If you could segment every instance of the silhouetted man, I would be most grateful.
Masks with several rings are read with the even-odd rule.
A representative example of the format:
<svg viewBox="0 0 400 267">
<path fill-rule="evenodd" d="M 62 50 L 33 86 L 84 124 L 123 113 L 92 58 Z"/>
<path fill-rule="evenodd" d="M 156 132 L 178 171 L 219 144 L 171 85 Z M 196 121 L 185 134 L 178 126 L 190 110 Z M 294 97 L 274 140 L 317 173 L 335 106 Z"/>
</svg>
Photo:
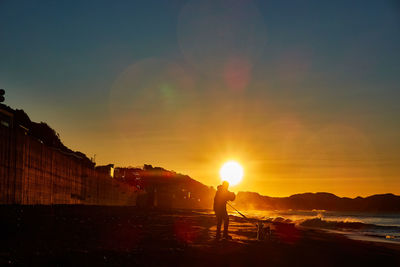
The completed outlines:
<svg viewBox="0 0 400 267">
<path fill-rule="evenodd" d="M 235 194 L 232 192 L 228 192 L 229 183 L 225 181 L 222 184 L 217 187 L 217 191 L 214 200 L 214 209 L 216 216 L 217 220 L 217 224 L 216 239 L 220 239 L 221 231 L 221 225 L 223 220 L 224 222 L 224 230 L 223 237 L 227 239 L 231 239 L 231 238 L 228 234 L 229 218 L 227 213 L 226 206 L 227 201 L 233 201 L 235 198 Z"/>
</svg>

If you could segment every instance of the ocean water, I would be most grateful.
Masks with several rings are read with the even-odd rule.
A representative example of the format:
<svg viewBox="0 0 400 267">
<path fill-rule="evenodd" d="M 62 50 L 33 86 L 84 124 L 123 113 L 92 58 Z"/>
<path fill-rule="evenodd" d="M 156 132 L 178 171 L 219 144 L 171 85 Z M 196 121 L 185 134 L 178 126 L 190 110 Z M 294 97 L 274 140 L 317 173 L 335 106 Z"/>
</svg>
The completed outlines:
<svg viewBox="0 0 400 267">
<path fill-rule="evenodd" d="M 273 221 L 290 222 L 294 223 L 300 227 L 316 228 L 325 230 L 329 232 L 334 232 L 344 234 L 350 238 L 354 239 L 381 242 L 387 242 L 400 244 L 400 214 L 381 214 L 346 212 L 335 212 L 315 210 L 311 211 L 290 211 L 244 211 L 243 214 L 250 218 L 255 218 L 268 221 Z M 233 209 L 230 213 L 233 215 L 239 216 Z"/>
</svg>

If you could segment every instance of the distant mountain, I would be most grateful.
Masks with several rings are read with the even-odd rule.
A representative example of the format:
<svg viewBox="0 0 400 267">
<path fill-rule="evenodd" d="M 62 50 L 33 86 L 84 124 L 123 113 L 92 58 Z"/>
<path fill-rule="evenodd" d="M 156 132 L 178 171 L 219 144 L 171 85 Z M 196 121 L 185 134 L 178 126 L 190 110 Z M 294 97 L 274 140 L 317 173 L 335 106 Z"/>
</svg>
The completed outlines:
<svg viewBox="0 0 400 267">
<path fill-rule="evenodd" d="M 400 196 L 392 194 L 385 194 L 373 195 L 365 198 L 359 197 L 355 198 L 339 197 L 333 194 L 324 192 L 296 194 L 288 197 L 273 197 L 263 196 L 254 192 L 239 192 L 236 199 L 235 203 L 238 208 L 245 209 L 268 210 L 315 210 L 342 211 L 369 212 L 400 212 Z"/>
</svg>

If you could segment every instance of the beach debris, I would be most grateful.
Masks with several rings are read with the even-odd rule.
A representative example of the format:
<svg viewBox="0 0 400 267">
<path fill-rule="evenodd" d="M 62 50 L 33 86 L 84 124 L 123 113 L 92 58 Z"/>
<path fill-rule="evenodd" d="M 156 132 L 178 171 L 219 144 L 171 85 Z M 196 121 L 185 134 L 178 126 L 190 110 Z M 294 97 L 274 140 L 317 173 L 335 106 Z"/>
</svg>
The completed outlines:
<svg viewBox="0 0 400 267">
<path fill-rule="evenodd" d="M 265 227 L 263 221 L 259 220 L 257 224 L 257 240 L 261 241 L 266 240 L 266 239 L 271 237 L 271 229 L 269 225 Z"/>
<path fill-rule="evenodd" d="M 262 221 L 259 221 L 257 224 L 257 240 L 262 241 L 260 240 L 264 240 L 264 232 L 263 234 L 264 228 L 263 230 L 264 225 Z"/>
</svg>

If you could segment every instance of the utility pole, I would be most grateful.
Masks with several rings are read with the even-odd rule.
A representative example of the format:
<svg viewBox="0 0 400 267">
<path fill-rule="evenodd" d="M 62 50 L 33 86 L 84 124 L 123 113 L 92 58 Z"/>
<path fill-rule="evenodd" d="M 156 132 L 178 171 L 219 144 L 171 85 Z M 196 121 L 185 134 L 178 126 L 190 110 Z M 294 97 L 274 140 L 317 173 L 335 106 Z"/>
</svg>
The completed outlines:
<svg viewBox="0 0 400 267">
<path fill-rule="evenodd" d="M 4 89 L 0 89 L 0 104 L 2 101 L 3 103 L 5 99 L 4 94 L 5 96 L 5 90 Z"/>
</svg>

